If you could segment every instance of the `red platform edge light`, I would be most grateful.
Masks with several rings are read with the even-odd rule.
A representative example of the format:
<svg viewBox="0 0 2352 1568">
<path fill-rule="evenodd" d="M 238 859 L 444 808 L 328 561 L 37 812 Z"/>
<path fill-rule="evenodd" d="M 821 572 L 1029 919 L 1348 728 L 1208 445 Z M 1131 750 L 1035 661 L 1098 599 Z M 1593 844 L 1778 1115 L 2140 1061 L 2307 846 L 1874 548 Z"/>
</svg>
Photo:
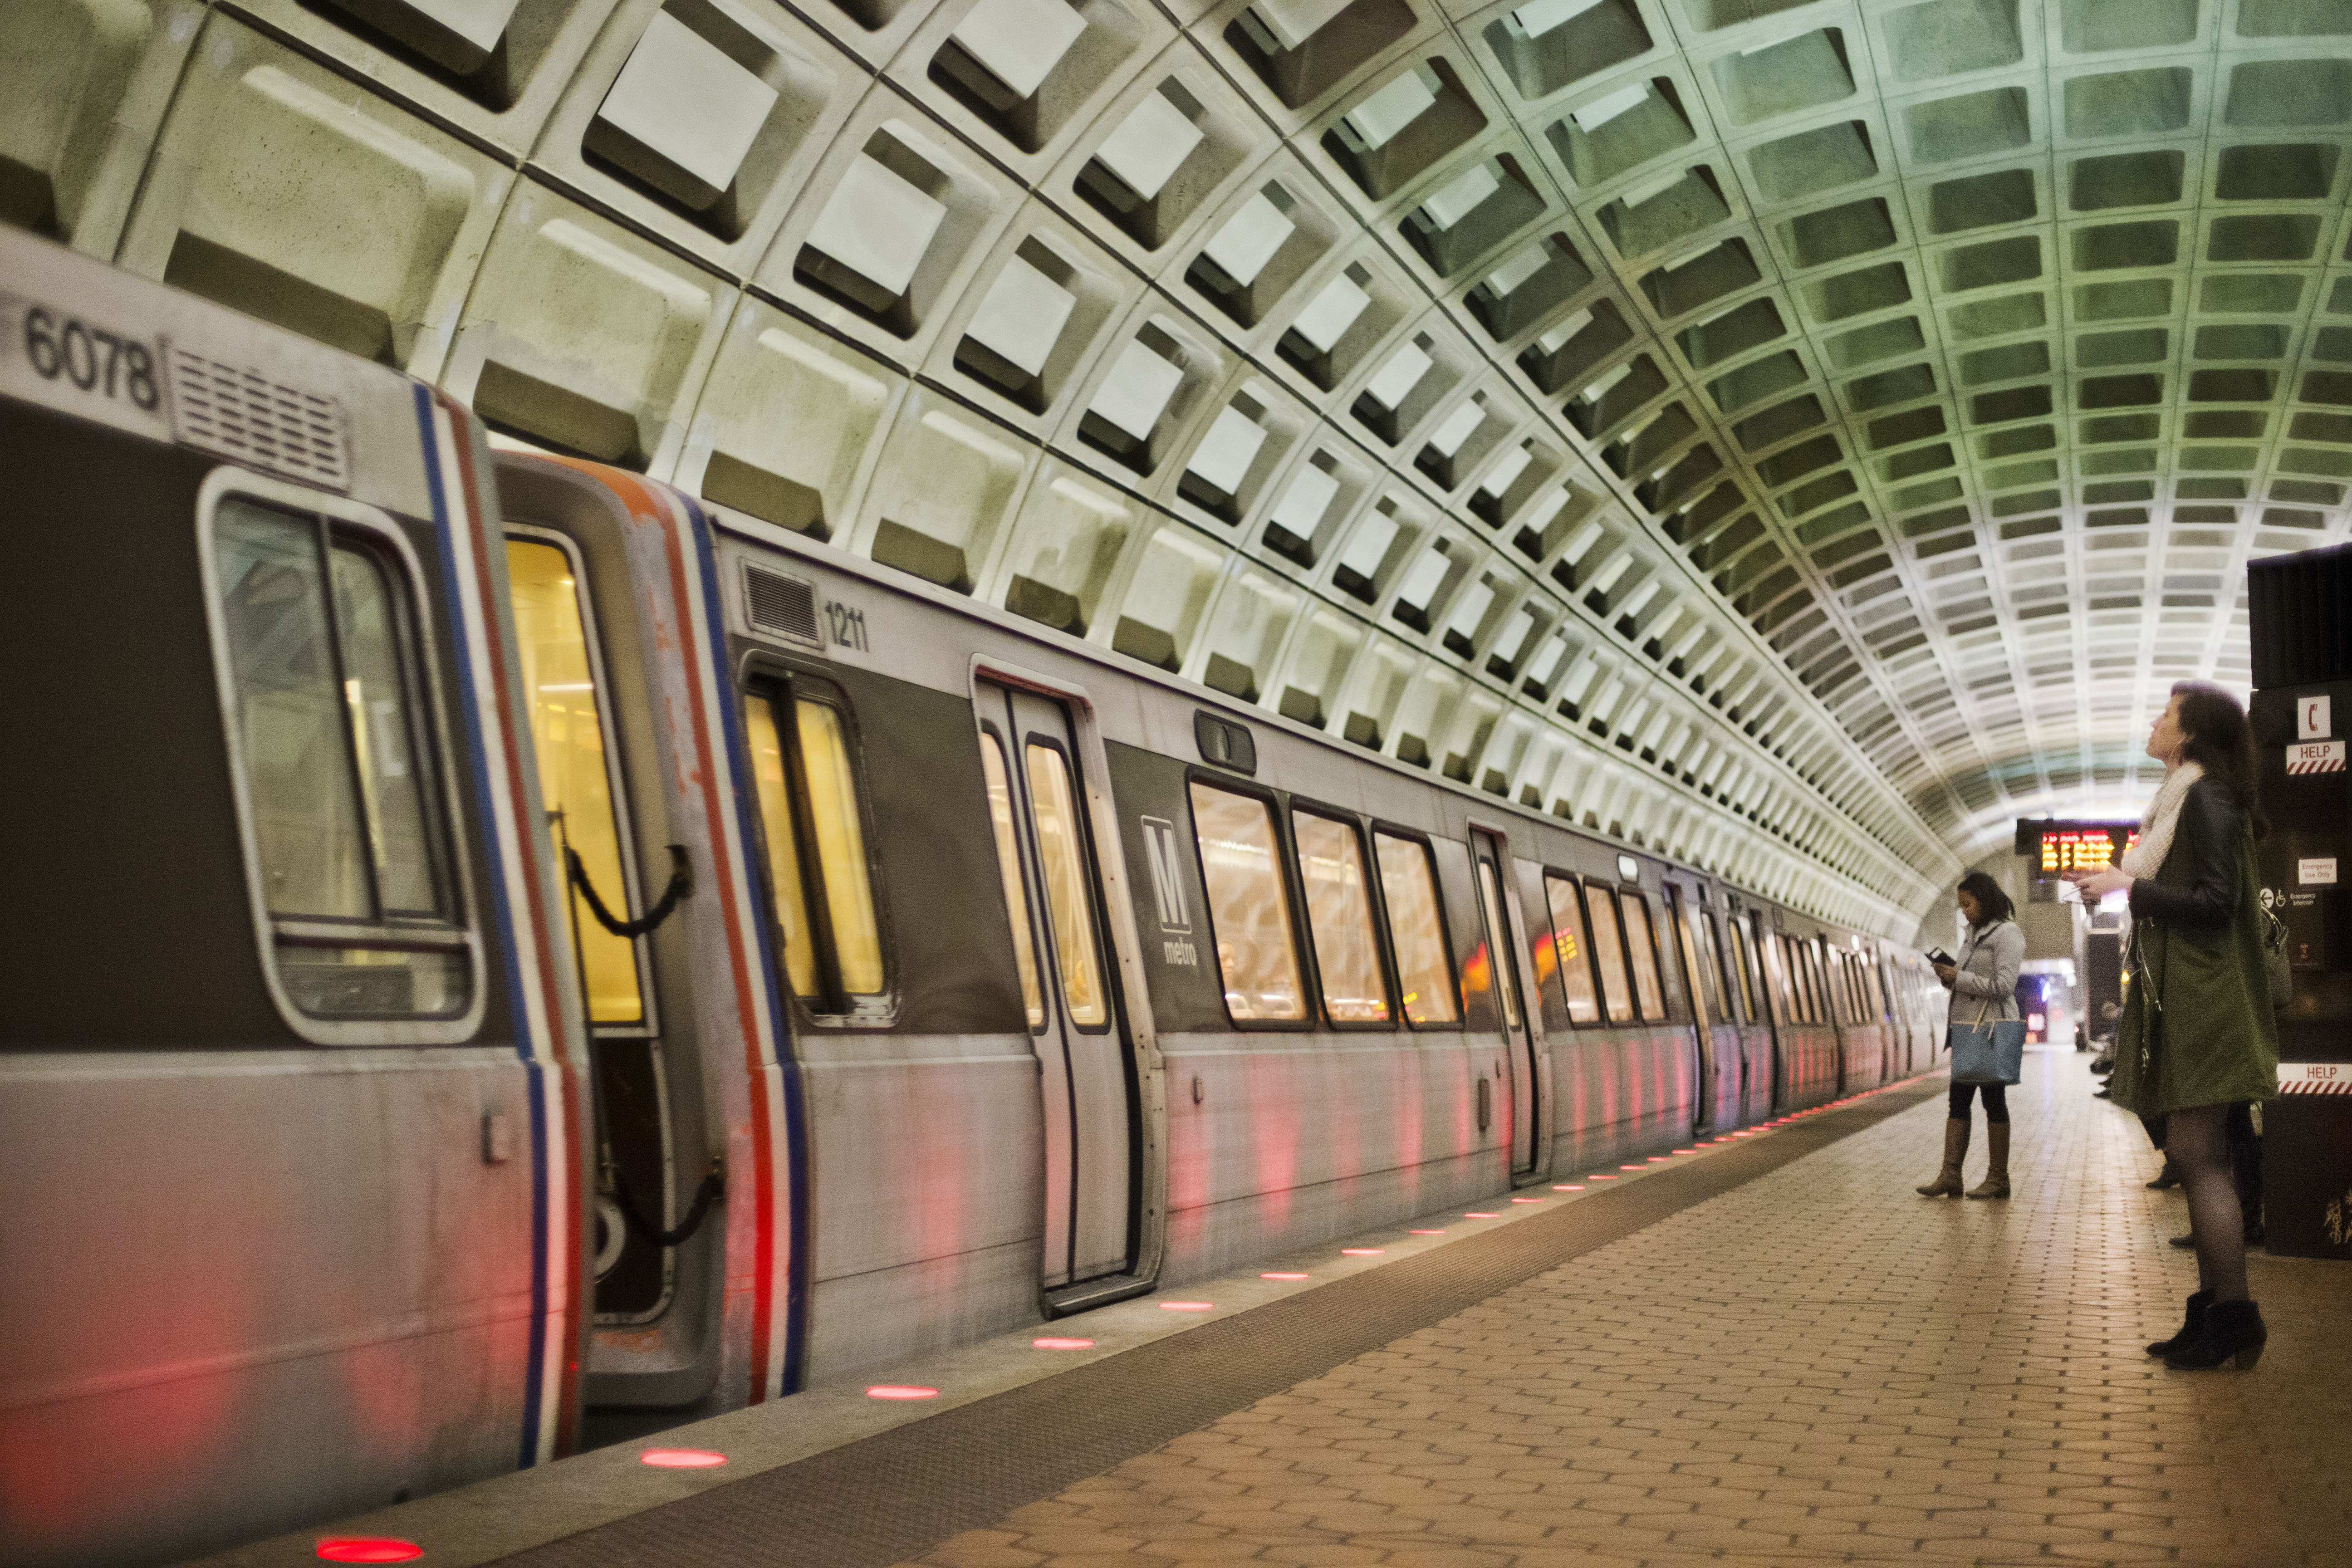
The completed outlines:
<svg viewBox="0 0 2352 1568">
<path fill-rule="evenodd" d="M 725 1465 L 728 1461 L 725 1455 L 714 1451 L 688 1448 L 656 1447 L 641 1451 L 640 1463 L 655 1468 L 688 1469 L 712 1468 Z"/>
<path fill-rule="evenodd" d="M 1349 1247 L 1340 1249 L 1342 1255 L 1355 1257 L 1383 1255 L 1385 1249 L 1373 1247 Z"/>
<path fill-rule="evenodd" d="M 1094 1348 L 1096 1342 L 1090 1339 L 1060 1337 L 1040 1337 L 1033 1340 L 1033 1347 L 1051 1351 L 1071 1351 Z"/>
<path fill-rule="evenodd" d="M 1437 1229 L 1412 1229 L 1410 1234 L 1420 1236 L 1439 1236 L 1446 1233 L 1443 1228 Z"/>
<path fill-rule="evenodd" d="M 1611 1173 L 1594 1173 L 1588 1179 L 1594 1181 L 1604 1181 L 1619 1179 L 1617 1175 Z"/>
<path fill-rule="evenodd" d="M 1547 1201 L 1540 1198 L 1533 1197 L 1515 1196 L 1511 1200 L 1514 1204 L 1524 1205 L 1535 1205 Z"/>
<path fill-rule="evenodd" d="M 1160 1310 L 1174 1311 L 1208 1311 L 1213 1310 L 1213 1303 L 1205 1301 L 1164 1301 L 1159 1304 Z"/>
<path fill-rule="evenodd" d="M 1637 1163 L 1621 1163 L 1620 1171 L 1629 1171 L 1639 1172 L 1645 1169 L 1645 1165 Z"/>
<path fill-rule="evenodd" d="M 940 1391 L 936 1388 L 919 1385 L 880 1384 L 868 1387 L 866 1393 L 868 1398 L 888 1401 L 917 1401 L 939 1397 Z"/>
<path fill-rule="evenodd" d="M 1555 1184 L 1553 1190 L 1572 1192 L 1584 1190 L 1583 1184 Z"/>
<path fill-rule="evenodd" d="M 1304 1272 L 1282 1271 L 1280 1272 L 1263 1272 L 1260 1277 L 1265 1279 L 1285 1281 L 1297 1281 L 1307 1279 L 1310 1276 Z"/>
<path fill-rule="evenodd" d="M 322 1561 L 352 1563 L 393 1563 L 417 1561 L 425 1555 L 423 1549 L 415 1542 L 394 1538 L 331 1538 L 319 1542 L 315 1555 Z"/>
<path fill-rule="evenodd" d="M 1465 1212 L 1465 1218 L 1484 1219 L 1499 1217 L 1499 1213 L 1494 1212 Z"/>
</svg>

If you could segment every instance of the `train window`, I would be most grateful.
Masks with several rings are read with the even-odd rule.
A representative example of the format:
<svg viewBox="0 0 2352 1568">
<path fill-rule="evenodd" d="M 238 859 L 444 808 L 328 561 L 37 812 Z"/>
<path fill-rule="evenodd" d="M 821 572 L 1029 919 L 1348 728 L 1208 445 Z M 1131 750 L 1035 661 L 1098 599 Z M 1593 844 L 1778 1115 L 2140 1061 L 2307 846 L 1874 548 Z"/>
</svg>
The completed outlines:
<svg viewBox="0 0 2352 1568">
<path fill-rule="evenodd" d="M 1591 956 L 1582 936 L 1584 927 L 1576 884 L 1560 877 L 1546 876 L 1545 888 L 1552 928 L 1552 947 L 1570 1022 L 1581 1025 L 1600 1022 L 1601 1006 L 1591 965 Z"/>
<path fill-rule="evenodd" d="M 210 542 L 223 673 L 230 689 L 231 739 L 250 831 L 257 903 L 266 919 L 274 979 L 293 1016 L 325 1021 L 453 1019 L 468 1011 L 477 991 L 472 938 L 460 921 L 446 836 L 447 795 L 433 743 L 407 572 L 389 535 L 308 510 L 285 510 L 225 493 L 210 513 Z"/>
<path fill-rule="evenodd" d="M 1783 935 L 1781 939 L 1788 964 L 1796 1004 L 1795 1015 L 1801 1022 L 1820 1023 L 1817 1000 L 1803 946 L 1801 940 Z"/>
<path fill-rule="evenodd" d="M 809 910 L 786 779 L 788 760 L 768 702 L 754 700 L 746 706 L 748 739 L 752 758 L 755 791 L 762 824 L 772 904 L 772 917 L 785 968 L 787 984 L 797 996 L 814 997 L 819 994 L 814 923 Z"/>
<path fill-rule="evenodd" d="M 1018 854 L 1013 802 L 1002 742 L 994 732 L 984 731 L 981 738 L 985 784 L 1004 896 L 1011 919 L 1011 929 L 1027 1024 L 1033 1033 L 1043 1029 L 1045 1014 L 1025 887 Z"/>
<path fill-rule="evenodd" d="M 1626 974 L 1624 950 L 1615 908 L 1608 893 L 1595 885 L 1586 884 L 1581 888 L 1591 937 L 1594 961 L 1601 977 L 1602 996 L 1611 1023 L 1631 1022 L 1635 1016 L 1633 988 Z"/>
<path fill-rule="evenodd" d="M 1391 1016 L 1370 906 L 1360 834 L 1354 825 L 1294 809 L 1291 820 L 1327 1016 L 1335 1024 L 1385 1024 Z"/>
<path fill-rule="evenodd" d="M 763 683 L 746 698 L 745 713 L 773 903 L 772 917 L 789 984 L 820 1011 L 843 1012 L 885 991 L 886 978 L 850 732 L 843 709 L 793 683 L 790 686 Z"/>
<path fill-rule="evenodd" d="M 1408 1022 L 1420 1026 L 1454 1025 L 1459 1021 L 1460 1008 L 1428 847 L 1421 841 L 1375 830 L 1374 841 L 1391 941 L 1402 991 L 1402 1006 Z"/>
<path fill-rule="evenodd" d="M 625 920 L 633 908 L 614 760 L 608 750 L 596 663 L 591 648 L 586 609 L 572 558 L 562 542 L 510 535 L 505 542 L 510 596 L 541 795 L 559 868 L 566 847 L 578 855 L 586 880 Z M 562 900 L 585 989 L 589 1019 L 598 1025 L 636 1025 L 646 1019 L 637 941 L 614 935 L 591 919 L 583 919 L 576 894 Z"/>
<path fill-rule="evenodd" d="M 1229 1016 L 1235 1022 L 1303 1022 L 1307 1013 L 1293 938 L 1293 925 L 1272 810 L 1264 800 L 1195 783 L 1190 788 L 1195 831 Z"/>
<path fill-rule="evenodd" d="M 1024 747 L 1024 763 L 1034 815 L 1041 864 L 1065 1003 L 1072 1024 L 1085 1030 L 1106 1027 L 1109 1020 L 1108 995 L 1102 978 L 1084 837 L 1084 827 L 1066 755 L 1057 748 L 1032 742 Z"/>
<path fill-rule="evenodd" d="M 1617 895 L 1623 915 L 1626 940 L 1642 1016 L 1646 1021 L 1662 1021 L 1666 1017 L 1659 971 L 1657 944 L 1646 897 L 1638 892 L 1624 889 Z"/>
</svg>

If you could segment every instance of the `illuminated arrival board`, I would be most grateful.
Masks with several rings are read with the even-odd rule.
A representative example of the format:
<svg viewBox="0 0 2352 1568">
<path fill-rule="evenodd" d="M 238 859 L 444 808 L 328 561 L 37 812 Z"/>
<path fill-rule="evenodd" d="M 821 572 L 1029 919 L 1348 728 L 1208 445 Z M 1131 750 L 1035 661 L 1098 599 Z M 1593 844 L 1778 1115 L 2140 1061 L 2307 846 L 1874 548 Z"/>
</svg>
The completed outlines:
<svg viewBox="0 0 2352 1568">
<path fill-rule="evenodd" d="M 2029 857 L 2032 875 L 2040 878 L 2054 877 L 2069 871 L 2089 871 L 2107 868 L 2137 840 L 2136 822 L 2071 822 L 2042 819 L 2020 821 L 2017 832 L 2017 853 Z"/>
</svg>

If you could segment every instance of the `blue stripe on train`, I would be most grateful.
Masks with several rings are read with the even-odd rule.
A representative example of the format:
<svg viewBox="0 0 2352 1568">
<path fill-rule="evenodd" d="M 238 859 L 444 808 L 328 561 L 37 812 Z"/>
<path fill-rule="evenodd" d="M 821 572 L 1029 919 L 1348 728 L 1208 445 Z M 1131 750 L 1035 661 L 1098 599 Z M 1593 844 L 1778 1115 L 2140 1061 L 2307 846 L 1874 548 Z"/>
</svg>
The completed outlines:
<svg viewBox="0 0 2352 1568">
<path fill-rule="evenodd" d="M 804 1368 L 811 1225 L 805 1164 L 808 1145 L 801 1068 L 792 1048 L 782 988 L 769 942 L 757 924 L 747 934 L 754 943 L 776 1046 L 784 1113 L 784 1174 L 788 1189 L 786 1215 L 788 1254 L 781 1391 L 789 1394 L 803 1385 Z M 720 722 L 730 771 L 737 843 L 742 847 L 748 889 L 765 899 L 764 868 L 755 864 L 756 808 L 750 793 L 752 772 L 749 749 L 733 691 L 725 641 L 722 598 L 709 520 L 691 497 L 677 496 L 688 517 L 706 612 L 711 672 L 719 690 Z M 752 1092 L 764 1092 L 764 1086 L 754 1083 Z"/>
</svg>

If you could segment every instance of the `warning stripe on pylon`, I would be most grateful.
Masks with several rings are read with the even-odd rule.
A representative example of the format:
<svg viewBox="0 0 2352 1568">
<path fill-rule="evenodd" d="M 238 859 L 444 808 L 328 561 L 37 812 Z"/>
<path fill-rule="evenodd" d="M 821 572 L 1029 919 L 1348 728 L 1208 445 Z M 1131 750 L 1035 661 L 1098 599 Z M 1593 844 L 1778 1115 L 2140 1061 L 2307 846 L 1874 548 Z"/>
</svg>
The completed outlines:
<svg viewBox="0 0 2352 1568">
<path fill-rule="evenodd" d="M 2281 1094 L 2352 1095 L 2352 1063 L 2283 1063 L 2278 1066 L 2278 1088 Z"/>
<path fill-rule="evenodd" d="M 2345 741 L 2337 740 L 2295 744 L 2285 749 L 2285 773 L 2291 775 L 2347 771 L 2347 746 Z"/>
</svg>

